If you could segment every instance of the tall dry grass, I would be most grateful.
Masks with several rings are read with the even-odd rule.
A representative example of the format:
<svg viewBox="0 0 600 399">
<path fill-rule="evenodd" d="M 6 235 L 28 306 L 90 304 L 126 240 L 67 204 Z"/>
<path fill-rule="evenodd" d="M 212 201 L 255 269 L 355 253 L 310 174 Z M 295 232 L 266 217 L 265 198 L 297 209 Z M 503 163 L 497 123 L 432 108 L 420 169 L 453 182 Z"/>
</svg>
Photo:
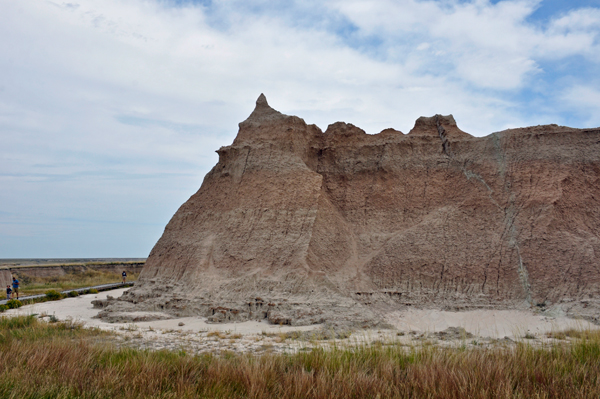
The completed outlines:
<svg viewBox="0 0 600 399">
<path fill-rule="evenodd" d="M 0 319 L 0 347 L 5 361 L 0 363 L 0 397 L 7 398 L 356 398 L 600 398 L 600 333 L 587 333 L 572 344 L 555 344 L 540 348 L 522 344 L 511 347 L 498 347 L 483 349 L 442 348 L 433 346 L 409 348 L 398 346 L 366 346 L 350 349 L 314 350 L 287 355 L 270 354 L 258 356 L 229 354 L 221 356 L 204 355 L 193 356 L 180 352 L 155 352 L 116 348 L 96 341 L 106 339 L 105 333 L 84 329 L 69 323 L 46 324 L 30 317 Z"/>
</svg>

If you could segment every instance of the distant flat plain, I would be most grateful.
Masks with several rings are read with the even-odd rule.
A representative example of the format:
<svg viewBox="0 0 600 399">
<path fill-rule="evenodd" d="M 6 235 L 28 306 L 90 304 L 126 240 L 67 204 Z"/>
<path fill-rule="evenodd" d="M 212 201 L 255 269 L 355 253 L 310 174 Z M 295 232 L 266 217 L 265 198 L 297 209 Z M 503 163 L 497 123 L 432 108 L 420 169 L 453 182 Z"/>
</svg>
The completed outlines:
<svg viewBox="0 0 600 399">
<path fill-rule="evenodd" d="M 54 265 L 75 264 L 98 263 L 115 263 L 138 262 L 144 262 L 147 258 L 17 258 L 13 259 L 5 258 L 0 260 L 0 267 L 29 266 L 49 266 Z"/>
</svg>

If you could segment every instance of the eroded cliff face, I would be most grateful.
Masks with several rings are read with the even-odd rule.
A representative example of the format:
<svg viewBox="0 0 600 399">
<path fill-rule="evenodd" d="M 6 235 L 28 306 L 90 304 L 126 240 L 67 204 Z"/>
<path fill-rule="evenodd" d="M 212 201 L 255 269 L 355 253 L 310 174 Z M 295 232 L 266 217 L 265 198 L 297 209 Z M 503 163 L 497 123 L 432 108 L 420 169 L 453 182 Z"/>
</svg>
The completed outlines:
<svg viewBox="0 0 600 399">
<path fill-rule="evenodd" d="M 459 129 L 452 116 L 420 117 L 408 135 L 392 129 L 371 136 L 355 126 L 339 122 L 329 126 L 325 132 L 295 116 L 286 116 L 272 109 L 262 94 L 252 115 L 242 123 L 233 145 L 218 150 L 219 162 L 206 176 L 201 187 L 175 214 L 152 251 L 136 286 L 102 313 L 136 310 L 159 311 L 181 315 L 203 315 L 214 322 L 265 318 L 274 323 L 297 324 L 324 323 L 375 325 L 385 312 L 408 306 L 464 309 L 477 307 L 510 308 L 538 307 L 559 310 L 597 320 L 600 300 L 600 129 L 581 130 L 553 125 L 508 130 L 477 139 Z"/>
</svg>

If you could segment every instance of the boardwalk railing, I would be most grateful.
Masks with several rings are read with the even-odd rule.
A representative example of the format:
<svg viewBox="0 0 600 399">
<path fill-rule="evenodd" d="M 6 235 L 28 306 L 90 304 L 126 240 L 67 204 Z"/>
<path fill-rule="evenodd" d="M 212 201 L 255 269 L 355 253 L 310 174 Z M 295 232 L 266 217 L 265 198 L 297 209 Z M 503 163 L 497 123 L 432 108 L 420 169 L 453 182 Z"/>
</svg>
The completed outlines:
<svg viewBox="0 0 600 399">
<path fill-rule="evenodd" d="M 79 294 L 91 289 L 95 289 L 98 291 L 106 291 L 121 288 L 134 286 L 134 282 L 127 282 L 125 283 L 115 283 L 105 284 L 89 287 L 70 289 L 62 291 L 60 293 L 67 294 L 70 292 L 75 291 Z M 36 294 L 38 295 L 20 296 L 19 299 L 20 301 L 27 300 L 43 298 L 47 295 L 43 294 Z M 7 299 L 3 299 L 5 300 L 0 300 L 0 304 L 6 304 Z"/>
</svg>

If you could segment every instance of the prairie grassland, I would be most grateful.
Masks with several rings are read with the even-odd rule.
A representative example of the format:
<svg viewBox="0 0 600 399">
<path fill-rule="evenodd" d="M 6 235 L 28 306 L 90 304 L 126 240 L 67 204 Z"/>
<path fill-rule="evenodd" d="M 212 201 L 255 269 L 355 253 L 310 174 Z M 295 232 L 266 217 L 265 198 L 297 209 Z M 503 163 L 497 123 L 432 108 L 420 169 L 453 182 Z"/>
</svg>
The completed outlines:
<svg viewBox="0 0 600 399">
<path fill-rule="evenodd" d="M 20 277 L 21 286 L 20 287 L 20 296 L 42 294 L 49 290 L 55 290 L 60 291 L 81 288 L 103 284 L 121 282 L 121 272 L 109 272 L 92 270 L 88 270 L 84 272 L 78 272 L 68 273 L 62 276 L 44 277 L 32 277 L 24 276 Z M 138 279 L 139 274 L 133 273 L 128 273 L 127 281 L 134 281 Z"/>
<path fill-rule="evenodd" d="M 600 398 L 600 332 L 579 332 L 573 342 L 536 347 L 522 343 L 508 347 L 500 346 L 484 349 L 443 348 L 435 346 L 405 347 L 396 345 L 376 346 L 324 350 L 318 349 L 292 354 L 267 354 L 259 356 L 237 354 L 192 356 L 182 351 L 175 352 L 138 350 L 114 346 L 108 333 L 83 328 L 73 323 L 47 323 L 39 321 L 33 316 L 0 319 L 0 350 L 5 356 L 0 365 L 0 398 L 328 398 L 560 398 Z"/>
</svg>

